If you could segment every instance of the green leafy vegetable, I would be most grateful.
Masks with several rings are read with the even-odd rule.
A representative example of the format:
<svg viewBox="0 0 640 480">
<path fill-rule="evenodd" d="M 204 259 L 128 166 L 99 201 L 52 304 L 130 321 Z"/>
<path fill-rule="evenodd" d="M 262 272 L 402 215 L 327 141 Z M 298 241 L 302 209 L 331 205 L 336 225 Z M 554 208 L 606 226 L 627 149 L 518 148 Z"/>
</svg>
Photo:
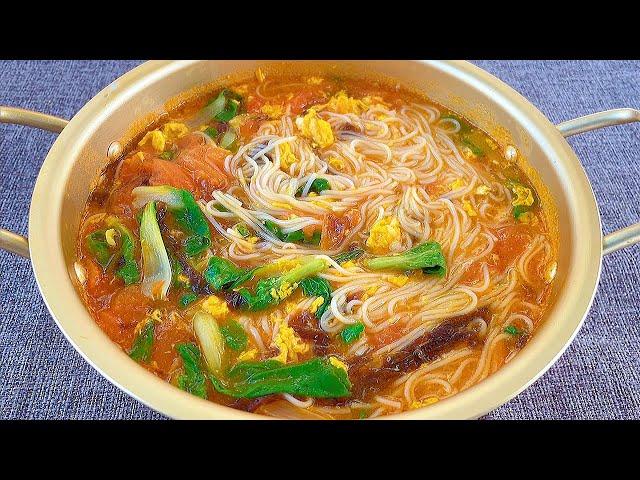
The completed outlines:
<svg viewBox="0 0 640 480">
<path fill-rule="evenodd" d="M 508 325 L 504 330 L 504 333 L 506 333 L 512 336 L 515 336 L 523 334 L 524 332 L 520 330 L 516 327 L 512 325 Z"/>
<path fill-rule="evenodd" d="M 164 159 L 165 160 L 172 160 L 175 156 L 175 152 L 171 151 L 167 150 L 169 151 L 165 151 L 160 154 L 160 158 Z"/>
<path fill-rule="evenodd" d="M 198 295 L 194 293 L 187 293 L 180 298 L 179 301 L 180 306 L 185 307 L 192 303 L 198 299 Z"/>
<path fill-rule="evenodd" d="M 248 337 L 242 326 L 236 321 L 232 320 L 220 329 L 227 345 L 232 349 L 240 352 L 246 348 L 248 341 Z"/>
<path fill-rule="evenodd" d="M 133 345 L 128 355 L 137 362 L 147 362 L 150 360 L 151 356 L 154 339 L 154 321 L 151 319 L 147 319 L 137 336 L 135 337 Z"/>
<path fill-rule="evenodd" d="M 456 120 L 460 125 L 460 129 L 458 133 L 464 134 L 469 132 L 472 128 L 470 124 L 465 120 L 459 116 L 455 114 L 451 113 L 440 116 L 440 120 L 444 120 L 449 119 Z"/>
<path fill-rule="evenodd" d="M 332 257 L 338 264 L 342 264 L 352 260 L 356 260 L 364 254 L 364 250 L 357 248 L 336 255 Z"/>
<path fill-rule="evenodd" d="M 229 90 L 226 89 L 221 91 L 218 96 L 207 104 L 203 109 L 206 115 L 219 121 L 227 122 L 233 118 L 237 114 L 240 104 L 241 97 Z"/>
<path fill-rule="evenodd" d="M 326 279 L 315 276 L 313 277 L 308 277 L 300 282 L 300 287 L 302 288 L 304 295 L 312 297 L 311 296 L 321 297 L 325 300 L 318 308 L 315 314 L 319 320 L 328 307 L 331 301 L 332 287 Z"/>
<path fill-rule="evenodd" d="M 274 222 L 270 220 L 265 220 L 264 223 L 265 228 L 277 238 L 286 243 L 298 243 L 302 242 L 314 245 L 319 245 L 321 238 L 321 232 L 319 231 L 314 232 L 311 237 L 305 237 L 303 230 L 298 230 L 291 232 L 285 234 L 279 226 Z"/>
<path fill-rule="evenodd" d="M 143 265 L 143 272 L 142 291 L 147 297 L 155 299 L 165 299 L 172 280 L 171 268 L 167 252 L 162 239 L 156 216 L 155 202 L 151 201 L 145 206 L 141 221 L 140 232 L 140 236 Z"/>
<path fill-rule="evenodd" d="M 327 179 L 321 178 L 317 178 L 313 180 L 308 192 L 314 192 L 318 194 L 325 190 L 330 190 L 331 187 Z M 304 185 L 297 190 L 295 196 L 297 197 L 301 196 L 304 189 Z"/>
<path fill-rule="evenodd" d="M 286 365 L 274 360 L 268 360 L 260 362 L 240 362 L 229 370 L 227 382 L 223 382 L 211 374 L 210 379 L 214 387 L 221 393 L 238 398 L 254 398 L 271 394 L 284 393 L 319 398 L 334 398 L 345 397 L 349 395 L 351 386 L 347 373 L 343 369 L 333 365 L 328 358 L 315 357 L 305 362 L 291 365 Z"/>
<path fill-rule="evenodd" d="M 442 277 L 446 274 L 446 261 L 442 252 L 439 242 L 426 242 L 415 247 L 401 254 L 397 255 L 378 257 L 364 261 L 365 266 L 373 270 L 395 269 L 396 270 L 406 271 L 420 269 L 427 274 L 433 274 Z"/>
<path fill-rule="evenodd" d="M 117 217 L 113 216 L 109 216 L 106 220 L 108 226 L 115 229 L 119 232 L 121 245 L 120 252 L 122 259 L 121 265 L 116 271 L 116 276 L 120 277 L 124 281 L 125 285 L 130 285 L 136 283 L 140 280 L 140 272 L 135 259 L 135 239 L 131 231 L 121 223 Z"/>
<path fill-rule="evenodd" d="M 218 130 L 214 127 L 209 127 L 205 129 L 203 133 L 204 133 L 212 139 L 214 139 L 215 140 L 218 135 Z"/>
<path fill-rule="evenodd" d="M 237 292 L 244 298 L 244 308 L 253 311 L 263 310 L 271 306 L 276 305 L 283 299 L 290 295 L 297 287 L 299 282 L 324 270 L 327 266 L 326 262 L 322 258 L 312 257 L 291 270 L 278 277 L 272 277 L 264 279 L 258 281 L 256 286 L 255 293 L 243 287 Z"/>
<path fill-rule="evenodd" d="M 514 206 L 512 210 L 514 218 L 519 219 L 522 214 L 528 211 L 529 211 L 529 207 L 527 207 L 523 205 L 517 205 L 519 206 Z"/>
<path fill-rule="evenodd" d="M 214 291 L 224 290 L 236 287 L 252 279 L 256 269 L 251 269 L 247 270 L 237 266 L 229 260 L 220 257 L 214 256 L 209 259 L 208 266 L 204 272 L 205 279 Z"/>
<path fill-rule="evenodd" d="M 484 151 L 484 150 L 466 136 L 463 136 L 461 139 L 463 144 L 475 155 L 479 156 L 483 156 L 485 152 Z"/>
<path fill-rule="evenodd" d="M 106 229 L 102 229 L 93 232 L 86 236 L 85 241 L 87 249 L 101 266 L 106 269 L 116 255 L 116 252 L 111 249 L 106 240 L 106 236 L 105 235 Z"/>
<path fill-rule="evenodd" d="M 306 238 L 306 243 L 316 246 L 320 244 L 321 240 L 321 231 L 319 230 L 315 230 L 311 236 L 311 237 Z"/>
<path fill-rule="evenodd" d="M 187 392 L 202 398 L 207 398 L 206 385 L 206 378 L 201 367 L 201 355 L 197 346 L 192 343 L 186 343 L 184 344 L 178 344 L 176 348 L 182 359 L 184 372 L 178 377 L 177 382 L 179 388 Z"/>
<path fill-rule="evenodd" d="M 191 257 L 196 255 L 207 249 L 211 244 L 211 235 L 208 224 L 200 208 L 189 191 L 168 186 L 142 186 L 133 188 L 134 206 L 140 206 L 151 201 L 161 201 L 165 203 L 168 209 L 174 216 L 178 224 L 188 236 L 184 243 L 184 252 Z"/>
<path fill-rule="evenodd" d="M 168 251 L 168 255 L 171 267 L 172 273 L 172 286 L 178 288 L 189 288 L 190 284 L 189 279 L 182 275 L 183 271 L 182 263 L 180 263 L 175 255 Z"/>
<path fill-rule="evenodd" d="M 339 335 L 342 341 L 346 344 L 352 343 L 357 340 L 361 336 L 365 329 L 365 326 L 363 322 L 358 322 L 347 326 L 341 331 Z"/>
</svg>

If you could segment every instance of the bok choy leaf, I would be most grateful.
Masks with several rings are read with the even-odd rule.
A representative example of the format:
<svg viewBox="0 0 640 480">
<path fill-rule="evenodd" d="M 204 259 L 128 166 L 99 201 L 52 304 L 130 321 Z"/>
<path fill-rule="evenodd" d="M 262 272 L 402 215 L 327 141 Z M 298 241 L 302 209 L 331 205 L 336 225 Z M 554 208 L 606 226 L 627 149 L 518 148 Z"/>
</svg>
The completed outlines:
<svg viewBox="0 0 640 480">
<path fill-rule="evenodd" d="M 271 394 L 285 393 L 318 398 L 328 398 L 345 397 L 350 394 L 351 385 L 347 372 L 343 369 L 337 366 L 328 358 L 316 357 L 302 363 L 285 365 L 275 360 L 267 360 L 260 362 L 240 362 L 230 369 L 224 382 L 211 374 L 209 377 L 215 389 L 224 394 L 239 398 L 254 398 Z"/>
<path fill-rule="evenodd" d="M 426 274 L 433 274 L 442 277 L 446 274 L 446 261 L 442 252 L 441 245 L 437 242 L 426 242 L 415 247 L 401 254 L 379 257 L 363 261 L 364 265 L 371 270 L 382 270 L 391 269 L 405 271 L 420 269 Z"/>
<path fill-rule="evenodd" d="M 188 236 L 183 245 L 185 253 L 191 257 L 195 256 L 207 249 L 211 244 L 211 233 L 205 217 L 192 195 L 189 191 L 168 186 L 142 186 L 133 188 L 134 206 L 139 207 L 151 201 L 161 201 L 165 203 L 180 227 Z"/>
<path fill-rule="evenodd" d="M 207 398 L 206 383 L 206 377 L 201 368 L 201 355 L 197 346 L 192 343 L 185 343 L 176 345 L 176 349 L 180 355 L 183 361 L 183 368 L 184 372 L 178 377 L 177 382 L 178 387 L 183 390 L 196 396 L 203 398 Z"/>
</svg>

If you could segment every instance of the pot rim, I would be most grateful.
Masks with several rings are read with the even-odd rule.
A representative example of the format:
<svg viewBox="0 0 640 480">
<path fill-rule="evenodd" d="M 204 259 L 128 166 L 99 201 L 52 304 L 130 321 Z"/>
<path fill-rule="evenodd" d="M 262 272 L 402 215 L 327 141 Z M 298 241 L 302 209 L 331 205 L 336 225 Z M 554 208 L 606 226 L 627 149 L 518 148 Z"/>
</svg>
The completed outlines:
<svg viewBox="0 0 640 480">
<path fill-rule="evenodd" d="M 188 68 L 196 61 L 151 61 L 138 66 L 113 82 L 94 97 L 74 116 L 50 149 L 38 175 L 33 194 L 29 215 L 30 251 L 34 274 L 41 294 L 50 313 L 67 339 L 89 364 L 114 385 L 154 410 L 173 418 L 258 419 L 271 418 L 238 410 L 195 397 L 174 387 L 134 362 L 100 330 L 77 294 L 70 277 L 73 273 L 65 262 L 62 246 L 63 225 L 62 204 L 66 185 L 83 142 L 95 128 L 107 121 L 111 112 L 137 91 L 144 89 L 172 73 Z M 531 103 L 506 84 L 473 64 L 459 61 L 435 61 L 425 63 L 465 82 L 471 87 L 489 96 L 511 114 L 550 158 L 555 158 L 554 168 L 572 187 L 569 197 L 575 236 L 575 225 L 581 225 L 580 243 L 575 242 L 568 254 L 570 258 L 565 284 L 555 302 L 553 319 L 550 314 L 542 328 L 553 331 L 555 335 L 544 342 L 536 341 L 541 332 L 510 362 L 481 382 L 428 408 L 412 410 L 382 417 L 388 419 L 476 418 L 507 402 L 535 381 L 552 366 L 572 341 L 584 321 L 593 301 L 600 275 L 602 258 L 602 237 L 599 211 L 591 185 L 579 160 L 557 128 Z M 83 316 L 90 318 L 90 322 L 75 321 Z"/>
</svg>

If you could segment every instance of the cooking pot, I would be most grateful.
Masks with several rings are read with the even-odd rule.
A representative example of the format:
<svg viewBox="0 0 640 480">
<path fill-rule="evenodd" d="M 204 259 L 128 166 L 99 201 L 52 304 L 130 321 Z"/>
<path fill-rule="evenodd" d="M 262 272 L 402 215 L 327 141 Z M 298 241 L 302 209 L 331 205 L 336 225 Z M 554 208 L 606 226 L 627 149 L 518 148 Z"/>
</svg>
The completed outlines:
<svg viewBox="0 0 640 480">
<path fill-rule="evenodd" d="M 576 335 L 591 305 L 598 283 L 603 255 L 640 242 L 640 223 L 602 237 L 598 207 L 587 176 L 565 137 L 607 126 L 640 121 L 640 111 L 632 109 L 610 110 L 554 125 L 526 99 L 498 79 L 470 63 L 457 61 L 334 61 L 328 62 L 286 62 L 278 64 L 289 69 L 310 68 L 338 73 L 363 73 L 394 78 L 401 83 L 423 91 L 429 98 L 460 113 L 498 140 L 502 146 L 512 145 L 537 173 L 557 204 L 557 224 L 559 239 L 557 275 L 554 284 L 554 300 L 547 312 L 547 317 L 529 343 L 505 366 L 475 386 L 429 407 L 384 417 L 402 419 L 476 418 L 506 402 L 532 383 L 552 365 Z M 45 159 L 35 184 L 29 215 L 29 239 L 0 229 L 0 247 L 30 259 L 40 291 L 51 314 L 71 344 L 102 375 L 121 389 L 150 407 L 173 418 L 251 419 L 263 417 L 209 402 L 183 392 L 149 372 L 130 359 L 96 324 L 82 302 L 74 269 L 77 234 L 83 208 L 95 179 L 109 157 L 117 158 L 125 144 L 113 140 L 131 138 L 131 124 L 145 126 L 141 119 L 162 113 L 168 102 L 187 90 L 194 89 L 229 75 L 274 67 L 274 62 L 242 61 L 152 61 L 135 68 L 102 90 L 69 121 L 43 114 L 9 107 L 0 107 L 0 122 L 27 125 L 60 133 Z"/>
</svg>

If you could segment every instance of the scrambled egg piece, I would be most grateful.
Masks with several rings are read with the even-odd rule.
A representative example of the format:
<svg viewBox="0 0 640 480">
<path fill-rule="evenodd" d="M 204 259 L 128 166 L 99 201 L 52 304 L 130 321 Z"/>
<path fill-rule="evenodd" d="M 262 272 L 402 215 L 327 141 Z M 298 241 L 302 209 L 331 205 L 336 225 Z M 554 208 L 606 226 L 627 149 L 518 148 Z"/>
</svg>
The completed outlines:
<svg viewBox="0 0 640 480">
<path fill-rule="evenodd" d="M 162 128 L 162 134 L 165 136 L 166 140 L 173 141 L 186 135 L 189 133 L 189 128 L 185 124 L 176 122 L 170 122 L 165 124 Z"/>
<path fill-rule="evenodd" d="M 531 206 L 534 202 L 532 191 L 528 188 L 514 183 L 511 187 L 512 192 L 514 193 L 515 197 L 512 202 L 512 206 Z"/>
<path fill-rule="evenodd" d="M 397 276 L 391 276 L 387 277 L 387 281 L 399 287 L 405 286 L 409 279 L 409 277 L 405 275 L 399 275 Z"/>
<path fill-rule="evenodd" d="M 308 344 L 304 343 L 297 335 L 293 329 L 287 325 L 283 319 L 279 317 L 275 317 L 274 320 L 278 328 L 278 332 L 274 338 L 272 345 L 279 349 L 279 354 L 272 359 L 285 363 L 288 361 L 298 361 L 298 354 L 303 354 L 308 352 L 310 348 Z"/>
<path fill-rule="evenodd" d="M 434 396 L 433 396 L 421 401 L 415 401 L 410 405 L 410 409 L 415 409 L 424 407 L 435 403 L 438 402 L 438 398 Z"/>
<path fill-rule="evenodd" d="M 296 124 L 302 135 L 312 140 L 312 145 L 324 148 L 329 146 L 334 143 L 335 139 L 330 124 L 319 117 L 315 109 L 311 108 L 304 117 L 298 117 L 296 120 Z"/>
<path fill-rule="evenodd" d="M 518 221 L 522 223 L 534 226 L 538 224 L 538 218 L 533 212 L 527 211 L 529 212 L 524 212 L 519 215 L 518 217 Z"/>
<path fill-rule="evenodd" d="M 296 282 L 292 284 L 288 282 L 283 282 L 278 289 L 274 288 L 271 289 L 270 293 L 273 298 L 281 300 L 286 298 L 290 296 L 298 285 Z"/>
<path fill-rule="evenodd" d="M 480 185 L 475 189 L 475 193 L 478 195 L 486 195 L 492 190 L 486 185 Z"/>
<path fill-rule="evenodd" d="M 451 191 L 459 189 L 464 187 L 465 185 L 466 187 L 466 182 L 461 178 L 459 178 L 457 179 L 449 185 L 449 187 Z"/>
<path fill-rule="evenodd" d="M 328 160 L 328 164 L 335 169 L 339 171 L 341 171 L 345 168 L 345 164 L 343 159 L 333 156 L 331 156 Z"/>
<path fill-rule="evenodd" d="M 226 302 L 215 295 L 211 295 L 205 299 L 201 306 L 202 309 L 217 319 L 224 317 L 229 313 L 229 310 Z"/>
<path fill-rule="evenodd" d="M 279 105 L 266 104 L 261 107 L 261 112 L 267 115 L 272 119 L 276 119 L 281 117 L 284 113 L 283 106 Z"/>
<path fill-rule="evenodd" d="M 337 113 L 344 114 L 352 113 L 359 115 L 368 108 L 366 102 L 348 96 L 344 91 L 341 91 L 330 98 L 329 102 L 319 107 L 323 109 L 326 108 Z"/>
<path fill-rule="evenodd" d="M 329 362 L 335 367 L 339 368 L 345 371 L 346 373 L 348 370 L 348 368 L 346 364 L 336 357 L 334 356 L 330 356 L 329 358 Z"/>
<path fill-rule="evenodd" d="M 255 359 L 258 353 L 257 349 L 253 348 L 252 349 L 244 351 L 238 357 L 238 361 L 250 361 Z"/>
<path fill-rule="evenodd" d="M 399 243 L 401 236 L 400 224 L 398 220 L 395 216 L 389 216 L 376 221 L 371 228 L 369 237 L 366 242 L 366 246 L 370 248 L 373 253 L 387 253 L 391 248 L 395 244 Z"/>
<path fill-rule="evenodd" d="M 144 146 L 150 143 L 155 151 L 160 152 L 164 151 L 166 146 L 167 141 L 173 141 L 189 133 L 189 129 L 185 124 L 176 122 L 169 122 L 163 126 L 161 130 L 157 129 L 147 132 L 140 142 L 139 141 L 138 146 Z"/>
<path fill-rule="evenodd" d="M 322 297 L 317 297 L 312 303 L 310 307 L 309 308 L 310 313 L 314 313 L 315 314 L 320 306 L 324 303 L 324 298 Z"/>
<path fill-rule="evenodd" d="M 477 212 L 474 210 L 472 206 L 468 201 L 464 201 L 462 205 L 463 210 L 470 216 L 472 217 L 477 216 Z"/>
<path fill-rule="evenodd" d="M 289 143 L 282 143 L 278 145 L 278 149 L 280 154 L 280 166 L 283 171 L 289 171 L 290 167 L 299 161 L 293 152 Z"/>
<path fill-rule="evenodd" d="M 357 266 L 354 261 L 350 260 L 341 265 L 341 267 L 345 269 L 349 269 Z"/>
<path fill-rule="evenodd" d="M 296 302 L 292 301 L 287 301 L 284 306 L 285 312 L 287 315 L 291 313 L 297 309 L 298 308 L 298 304 Z"/>
<path fill-rule="evenodd" d="M 150 143 L 155 151 L 160 152 L 164 151 L 166 143 L 166 138 L 160 130 L 152 130 L 154 131 L 147 132 L 140 142 L 139 141 L 138 146 L 144 146 Z"/>
<path fill-rule="evenodd" d="M 289 204 L 282 202 L 271 202 L 271 205 L 275 208 L 279 208 L 288 210 L 292 210 L 292 208 Z"/>
<path fill-rule="evenodd" d="M 117 230 L 113 228 L 111 228 L 105 231 L 105 238 L 108 245 L 112 246 L 116 246 L 117 242 Z"/>
<path fill-rule="evenodd" d="M 307 83 L 313 85 L 318 85 L 324 81 L 324 79 L 320 77 L 312 76 L 306 79 Z"/>
<path fill-rule="evenodd" d="M 366 300 L 371 296 L 375 294 L 379 288 L 379 286 L 374 284 L 369 287 L 362 296 L 361 300 L 364 302 Z"/>
<path fill-rule="evenodd" d="M 234 117 L 230 120 L 228 121 L 229 125 L 235 129 L 237 132 L 243 124 L 249 119 L 249 115 L 247 114 L 241 114 Z"/>
<path fill-rule="evenodd" d="M 144 153 L 142 152 L 137 152 L 134 156 L 134 158 L 136 158 L 140 160 L 140 161 L 144 161 L 145 157 Z"/>
</svg>

